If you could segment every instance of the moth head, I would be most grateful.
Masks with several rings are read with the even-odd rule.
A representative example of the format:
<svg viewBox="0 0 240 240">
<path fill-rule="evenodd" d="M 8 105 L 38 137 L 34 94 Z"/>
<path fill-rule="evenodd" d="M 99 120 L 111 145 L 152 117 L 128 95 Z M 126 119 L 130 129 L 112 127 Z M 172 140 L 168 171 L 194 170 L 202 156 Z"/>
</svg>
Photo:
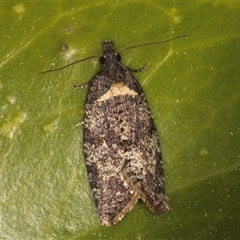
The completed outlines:
<svg viewBox="0 0 240 240">
<path fill-rule="evenodd" d="M 100 61 L 103 65 L 104 64 L 108 56 L 109 57 L 113 55 L 111 54 L 106 54 L 100 57 Z M 113 56 L 116 58 L 119 63 L 121 60 L 121 55 L 119 53 L 115 52 Z"/>
</svg>

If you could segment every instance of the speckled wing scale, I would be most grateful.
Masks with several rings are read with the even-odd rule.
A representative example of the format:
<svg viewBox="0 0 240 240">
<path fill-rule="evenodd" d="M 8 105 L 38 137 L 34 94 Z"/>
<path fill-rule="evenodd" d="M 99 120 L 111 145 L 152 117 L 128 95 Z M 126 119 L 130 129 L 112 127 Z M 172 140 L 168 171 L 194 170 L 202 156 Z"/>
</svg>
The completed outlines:
<svg viewBox="0 0 240 240">
<path fill-rule="evenodd" d="M 84 150 L 90 183 L 95 202 L 102 224 L 106 226 L 110 226 L 123 218 L 126 212 L 130 211 L 140 198 L 144 201 L 151 211 L 157 214 L 162 214 L 168 211 L 169 207 L 164 188 L 164 179 L 162 158 L 158 136 L 150 110 L 142 89 L 135 77 L 131 74 L 129 69 L 121 65 L 120 60 L 120 55 L 114 52 L 114 44 L 111 40 L 103 43 L 104 54 L 100 59 L 103 65 L 102 70 L 90 81 L 90 87 L 85 107 L 84 132 Z"/>
<path fill-rule="evenodd" d="M 102 224 L 106 226 L 110 226 L 121 220 L 127 212 L 133 208 L 139 199 L 143 200 L 151 211 L 159 215 L 169 211 L 168 199 L 165 193 L 164 186 L 164 178 L 162 158 L 160 150 L 160 145 L 157 133 L 150 110 L 142 89 L 135 77 L 131 74 L 129 69 L 121 65 L 120 60 L 120 55 L 114 51 L 114 43 L 106 40 L 103 44 L 104 55 L 99 58 L 104 67 L 89 83 L 81 86 L 74 86 L 74 88 L 82 88 L 90 84 L 90 87 L 85 107 L 85 117 L 84 121 L 76 125 L 80 125 L 84 124 L 84 150 L 90 183 L 95 202 Z M 151 42 L 125 48 L 121 52 L 133 48 L 156 44 L 160 44 L 181 38 L 190 36 L 187 34 L 174 37 L 170 39 L 157 42 Z M 39 74 L 60 70 L 79 62 L 100 56 L 91 56 L 58 68 L 44 71 Z"/>
</svg>

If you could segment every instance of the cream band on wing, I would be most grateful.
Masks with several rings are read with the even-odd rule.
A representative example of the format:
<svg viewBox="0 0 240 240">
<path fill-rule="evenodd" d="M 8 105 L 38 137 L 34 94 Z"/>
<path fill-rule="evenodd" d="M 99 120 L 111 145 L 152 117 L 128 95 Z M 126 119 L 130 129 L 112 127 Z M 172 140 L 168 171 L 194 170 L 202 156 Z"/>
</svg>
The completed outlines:
<svg viewBox="0 0 240 240">
<path fill-rule="evenodd" d="M 97 102 L 105 101 L 106 100 L 112 98 L 116 96 L 125 95 L 137 95 L 137 91 L 136 93 L 135 91 L 130 89 L 125 85 L 124 86 L 124 82 L 120 82 L 113 84 L 110 89 L 97 100 Z"/>
</svg>

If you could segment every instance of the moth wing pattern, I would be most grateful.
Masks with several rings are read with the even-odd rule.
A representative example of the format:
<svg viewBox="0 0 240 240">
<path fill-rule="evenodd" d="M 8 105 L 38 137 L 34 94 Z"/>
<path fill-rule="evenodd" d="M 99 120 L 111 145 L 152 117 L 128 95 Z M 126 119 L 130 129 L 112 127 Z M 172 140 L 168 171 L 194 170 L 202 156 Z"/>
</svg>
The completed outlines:
<svg viewBox="0 0 240 240">
<path fill-rule="evenodd" d="M 169 208 L 164 188 L 163 164 L 157 132 L 154 123 L 148 104 L 141 87 L 136 79 L 127 68 L 121 65 L 114 52 L 113 47 L 113 41 L 103 43 L 105 61 L 103 65 L 103 69 L 92 79 L 87 98 L 85 109 L 84 132 L 84 150 L 90 183 L 93 195 L 100 219 L 103 225 L 110 226 L 122 219 L 126 212 L 130 211 L 140 198 L 144 201 L 151 211 L 157 214 L 161 214 L 167 212 Z"/>
<path fill-rule="evenodd" d="M 84 124 L 84 151 L 91 188 L 100 219 L 103 225 L 110 226 L 121 220 L 127 212 L 132 209 L 140 198 L 144 201 L 151 211 L 157 214 L 162 214 L 170 210 L 164 187 L 164 175 L 162 158 L 158 136 L 148 104 L 141 87 L 135 77 L 130 73 L 130 69 L 125 67 L 120 63 L 121 57 L 118 53 L 114 51 L 114 42 L 109 40 L 102 43 L 104 54 L 100 57 L 100 61 L 103 65 L 102 69 L 88 84 L 73 86 L 75 88 L 82 88 L 90 85 L 85 108 L 85 120 L 76 126 Z M 120 50 L 121 52 L 138 47 L 150 45 L 166 43 L 176 39 L 191 36 L 188 34 L 184 34 L 162 41 L 150 42 L 128 47 Z M 61 67 L 40 72 L 39 74 L 61 70 L 72 65 L 99 56 L 89 56 Z M 137 72 L 145 69 L 150 64 L 146 64 L 142 69 L 132 71 Z"/>
</svg>

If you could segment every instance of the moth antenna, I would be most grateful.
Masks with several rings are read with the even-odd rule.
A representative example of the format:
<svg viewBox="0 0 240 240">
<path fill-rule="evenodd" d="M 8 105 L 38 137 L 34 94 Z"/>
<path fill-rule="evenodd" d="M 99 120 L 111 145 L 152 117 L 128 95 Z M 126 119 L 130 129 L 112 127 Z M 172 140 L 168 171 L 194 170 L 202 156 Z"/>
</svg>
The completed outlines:
<svg viewBox="0 0 240 240">
<path fill-rule="evenodd" d="M 169 42 L 176 39 L 191 36 L 188 34 L 184 34 L 186 35 L 181 35 L 173 38 L 161 41 L 153 42 L 146 43 L 133 46 L 128 47 L 120 50 L 119 52 L 123 52 L 127 50 L 135 48 L 142 47 L 150 45 L 160 44 L 164 43 Z"/>
<path fill-rule="evenodd" d="M 98 58 L 101 56 L 89 56 L 91 57 L 87 57 L 83 59 L 81 59 L 66 65 L 58 68 L 47 70 L 39 73 L 37 74 L 42 74 L 55 71 L 61 70 L 77 63 L 90 59 L 94 58 Z"/>
</svg>

